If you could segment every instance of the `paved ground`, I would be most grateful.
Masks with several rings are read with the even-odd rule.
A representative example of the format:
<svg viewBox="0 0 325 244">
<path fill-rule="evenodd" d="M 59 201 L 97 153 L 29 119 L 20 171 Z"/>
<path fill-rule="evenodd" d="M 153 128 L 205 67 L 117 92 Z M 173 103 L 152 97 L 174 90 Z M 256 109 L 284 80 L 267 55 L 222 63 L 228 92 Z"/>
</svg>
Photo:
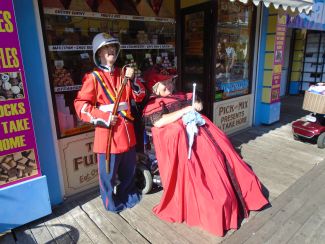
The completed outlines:
<svg viewBox="0 0 325 244">
<path fill-rule="evenodd" d="M 302 97 L 287 97 L 282 100 L 282 115 L 280 121 L 270 126 L 255 127 L 230 137 L 233 143 L 245 160 L 253 169 L 263 184 L 265 193 L 271 202 L 272 206 L 260 212 L 252 212 L 249 218 L 243 221 L 239 231 L 228 231 L 225 237 L 215 237 L 200 229 L 188 227 L 184 224 L 170 224 L 157 219 L 151 212 L 152 207 L 159 202 L 161 191 L 157 191 L 143 197 L 141 203 L 131 210 L 127 210 L 117 215 L 105 211 L 99 198 L 97 189 L 67 200 L 60 206 L 53 209 L 53 214 L 18 228 L 0 238 L 0 243 L 201 243 L 308 243 L 324 243 L 325 228 L 325 209 L 322 208 L 325 202 L 325 191 L 322 187 L 325 183 L 325 150 L 317 148 L 315 144 L 297 141 L 293 140 L 291 132 L 291 122 L 303 116 L 308 113 L 301 110 Z"/>
</svg>

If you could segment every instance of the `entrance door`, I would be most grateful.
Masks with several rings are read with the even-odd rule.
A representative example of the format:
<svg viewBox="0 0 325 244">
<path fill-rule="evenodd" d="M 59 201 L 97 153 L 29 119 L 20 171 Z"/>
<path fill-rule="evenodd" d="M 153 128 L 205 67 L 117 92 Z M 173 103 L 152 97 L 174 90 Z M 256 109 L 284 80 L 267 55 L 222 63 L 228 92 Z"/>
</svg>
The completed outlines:
<svg viewBox="0 0 325 244">
<path fill-rule="evenodd" d="M 203 3 L 205 4 L 196 5 L 191 7 L 185 8 L 181 10 L 181 28 L 182 32 L 181 39 L 181 89 L 188 92 L 193 90 L 193 83 L 197 83 L 196 90 L 199 97 L 203 100 L 204 106 L 203 113 L 212 118 L 212 108 L 213 100 L 212 102 L 213 90 L 211 84 L 211 61 L 213 60 L 211 56 L 211 45 L 212 41 L 211 24 L 213 20 L 212 15 L 212 8 L 211 3 Z"/>
</svg>

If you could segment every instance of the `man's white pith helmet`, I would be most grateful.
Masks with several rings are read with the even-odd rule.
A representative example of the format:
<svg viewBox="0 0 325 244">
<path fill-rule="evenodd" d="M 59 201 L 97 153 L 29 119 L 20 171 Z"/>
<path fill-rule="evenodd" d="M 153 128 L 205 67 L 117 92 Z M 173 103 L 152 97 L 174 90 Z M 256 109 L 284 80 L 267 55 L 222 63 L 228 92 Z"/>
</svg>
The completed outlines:
<svg viewBox="0 0 325 244">
<path fill-rule="evenodd" d="M 110 34 L 106 33 L 98 33 L 94 38 L 92 43 L 93 53 L 93 58 L 94 62 L 97 67 L 100 67 L 100 61 L 97 56 L 96 54 L 98 50 L 102 47 L 106 45 L 116 45 L 117 49 L 116 52 L 116 58 L 117 58 L 120 51 L 120 43 L 117 38 L 112 37 Z"/>
</svg>

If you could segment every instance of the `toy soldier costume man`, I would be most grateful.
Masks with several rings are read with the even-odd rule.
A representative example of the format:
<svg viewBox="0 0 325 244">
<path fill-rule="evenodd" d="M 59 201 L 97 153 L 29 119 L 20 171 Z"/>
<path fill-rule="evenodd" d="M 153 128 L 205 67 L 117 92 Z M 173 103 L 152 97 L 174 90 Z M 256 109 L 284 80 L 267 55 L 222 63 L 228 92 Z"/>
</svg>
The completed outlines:
<svg viewBox="0 0 325 244">
<path fill-rule="evenodd" d="M 93 72 L 88 73 L 83 77 L 82 86 L 74 102 L 75 108 L 78 115 L 83 121 L 89 122 L 95 125 L 95 134 L 93 151 L 98 154 L 98 167 L 100 191 L 103 202 L 106 209 L 113 212 L 119 212 L 126 208 L 130 208 L 139 202 L 140 196 L 134 184 L 134 177 L 136 161 L 136 156 L 135 147 L 136 141 L 130 104 L 132 99 L 136 102 L 140 102 L 145 96 L 145 91 L 144 87 L 138 79 L 134 79 L 131 68 L 119 68 L 114 65 L 120 50 L 120 43 L 117 39 L 106 33 L 99 33 L 94 37 L 92 45 L 93 49 L 93 58 L 96 66 Z M 117 116 L 112 114 L 115 102 L 120 91 L 121 95 L 117 111 Z M 120 90 L 122 83 L 127 76 L 128 81 L 123 91 Z M 111 144 L 109 145 L 109 136 L 111 135 Z M 106 162 L 109 162 L 108 167 L 106 167 Z"/>
</svg>

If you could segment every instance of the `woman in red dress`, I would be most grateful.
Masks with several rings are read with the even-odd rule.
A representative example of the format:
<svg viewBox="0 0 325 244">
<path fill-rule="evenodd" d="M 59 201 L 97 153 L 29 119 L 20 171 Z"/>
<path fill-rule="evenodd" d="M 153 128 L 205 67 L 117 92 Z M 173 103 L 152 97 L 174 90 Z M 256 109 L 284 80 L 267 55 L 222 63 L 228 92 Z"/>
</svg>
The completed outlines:
<svg viewBox="0 0 325 244">
<path fill-rule="evenodd" d="M 205 121 L 204 125 L 198 127 L 198 132 L 194 139 L 190 159 L 188 159 L 188 139 L 185 126 L 182 120 L 183 115 L 193 110 L 192 105 L 192 94 L 178 93 L 173 94 L 174 86 L 174 76 L 163 74 L 155 67 L 145 73 L 144 78 L 153 94 L 145 108 L 143 113 L 146 125 L 151 125 L 154 145 L 163 187 L 163 195 L 160 202 L 153 210 L 158 217 L 169 222 L 185 222 L 191 226 L 198 226 L 218 236 L 223 236 L 228 229 L 238 229 L 239 221 L 244 217 L 248 217 L 249 210 L 259 210 L 269 202 L 263 195 L 259 180 L 250 168 L 241 158 L 234 149 L 227 136 L 206 117 L 201 115 Z M 202 103 L 195 101 L 194 106 L 197 111 L 202 110 Z"/>
</svg>

